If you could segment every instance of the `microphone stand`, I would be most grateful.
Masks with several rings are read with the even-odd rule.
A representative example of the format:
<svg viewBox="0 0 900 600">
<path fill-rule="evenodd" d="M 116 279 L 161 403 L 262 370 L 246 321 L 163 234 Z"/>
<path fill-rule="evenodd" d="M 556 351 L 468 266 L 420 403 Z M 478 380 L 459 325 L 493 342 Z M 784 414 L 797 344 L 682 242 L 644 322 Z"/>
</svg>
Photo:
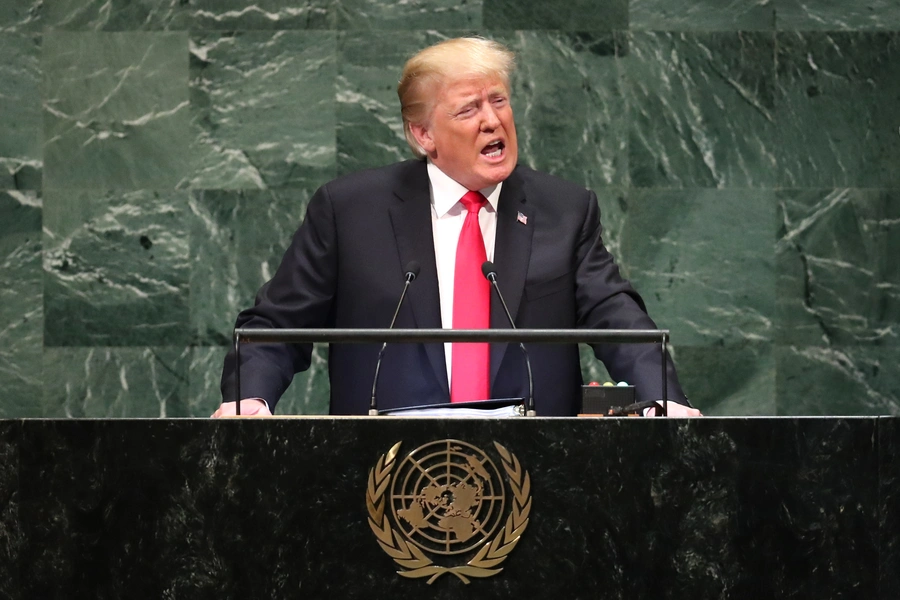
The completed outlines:
<svg viewBox="0 0 900 600">
<path fill-rule="evenodd" d="M 485 277 L 491 284 L 495 290 L 512 329 L 517 329 L 497 283 L 497 277 L 493 263 L 489 261 L 485 261 L 482 266 L 482 272 Z M 528 379 L 528 397 L 526 407 L 526 416 L 532 417 L 536 415 L 534 404 L 533 377 L 529 355 L 523 343 L 519 341 L 519 346 L 523 354 L 527 371 Z"/>
<path fill-rule="evenodd" d="M 390 324 L 389 329 L 393 329 L 402 304 L 410 285 L 416 278 L 420 268 L 418 262 L 412 260 L 407 266 L 404 286 Z M 376 389 L 381 365 L 384 353 L 388 342 L 384 341 L 378 355 L 376 363 L 372 387 L 368 416 L 378 416 L 376 397 Z"/>
</svg>

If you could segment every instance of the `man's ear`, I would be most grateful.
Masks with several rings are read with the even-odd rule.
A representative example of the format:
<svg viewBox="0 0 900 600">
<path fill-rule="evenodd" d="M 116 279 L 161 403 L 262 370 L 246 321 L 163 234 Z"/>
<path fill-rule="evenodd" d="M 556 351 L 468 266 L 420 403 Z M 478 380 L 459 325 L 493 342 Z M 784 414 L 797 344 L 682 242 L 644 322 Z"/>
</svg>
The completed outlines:
<svg viewBox="0 0 900 600">
<path fill-rule="evenodd" d="M 410 123 L 409 127 L 414 137 L 423 150 L 428 154 L 432 154 L 435 149 L 435 145 L 430 130 L 427 125 Z"/>
</svg>

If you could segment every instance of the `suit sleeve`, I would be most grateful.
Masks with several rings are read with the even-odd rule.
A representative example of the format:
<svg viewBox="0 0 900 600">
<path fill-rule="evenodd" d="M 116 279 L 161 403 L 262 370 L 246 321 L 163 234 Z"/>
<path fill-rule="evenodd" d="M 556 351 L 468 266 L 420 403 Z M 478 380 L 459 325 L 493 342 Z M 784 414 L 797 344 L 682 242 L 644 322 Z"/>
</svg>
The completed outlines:
<svg viewBox="0 0 900 600">
<path fill-rule="evenodd" d="M 327 188 L 323 185 L 311 199 L 303 222 L 296 232 L 273 278 L 259 289 L 254 306 L 240 313 L 234 326 L 238 328 L 313 328 L 331 326 L 333 319 L 332 310 L 337 278 L 337 254 L 334 212 Z M 313 344 L 268 344 L 246 343 L 241 346 L 241 398 L 259 397 L 265 399 L 273 409 L 281 396 L 290 384 L 295 373 L 309 369 Z M 235 399 L 235 357 L 233 348 L 225 358 L 221 386 L 224 402 Z"/>
<path fill-rule="evenodd" d="M 603 244 L 600 214 L 595 193 L 588 192 L 584 218 L 576 252 L 576 298 L 578 327 L 594 329 L 658 329 L 647 313 L 644 302 L 628 281 L 623 278 L 613 257 Z M 659 344 L 594 344 L 592 348 L 596 357 L 602 361 L 613 378 L 635 385 L 637 400 L 654 400 L 662 398 L 662 357 Z M 667 362 L 667 381 L 668 399 L 689 405 L 677 379 L 671 358 Z"/>
</svg>

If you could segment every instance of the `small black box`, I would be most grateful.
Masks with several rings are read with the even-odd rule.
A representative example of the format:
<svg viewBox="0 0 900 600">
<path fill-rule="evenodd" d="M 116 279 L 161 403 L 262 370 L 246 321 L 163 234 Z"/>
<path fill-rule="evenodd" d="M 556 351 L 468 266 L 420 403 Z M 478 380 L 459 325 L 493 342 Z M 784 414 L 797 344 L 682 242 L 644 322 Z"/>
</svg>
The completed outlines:
<svg viewBox="0 0 900 600">
<path fill-rule="evenodd" d="M 635 393 L 635 389 L 633 385 L 625 386 L 610 386 L 582 385 L 582 407 L 581 414 L 598 414 L 607 415 L 611 407 L 617 407 L 621 408 L 634 403 Z"/>
</svg>

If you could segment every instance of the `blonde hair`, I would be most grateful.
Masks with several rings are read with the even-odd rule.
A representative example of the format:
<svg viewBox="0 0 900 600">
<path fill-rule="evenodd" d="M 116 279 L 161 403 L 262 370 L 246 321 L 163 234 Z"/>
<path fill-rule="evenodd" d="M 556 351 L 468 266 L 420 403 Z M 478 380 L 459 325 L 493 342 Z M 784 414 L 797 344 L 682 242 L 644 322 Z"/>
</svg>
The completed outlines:
<svg viewBox="0 0 900 600">
<path fill-rule="evenodd" d="M 497 42 L 478 37 L 466 37 L 446 40 L 421 51 L 406 62 L 398 86 L 405 137 L 414 154 L 421 159 L 426 154 L 413 136 L 410 125 L 425 123 L 430 116 L 436 96 L 436 91 L 449 80 L 473 76 L 482 76 L 500 79 L 509 89 L 509 79 L 515 67 L 515 55 L 503 45 Z"/>
</svg>

